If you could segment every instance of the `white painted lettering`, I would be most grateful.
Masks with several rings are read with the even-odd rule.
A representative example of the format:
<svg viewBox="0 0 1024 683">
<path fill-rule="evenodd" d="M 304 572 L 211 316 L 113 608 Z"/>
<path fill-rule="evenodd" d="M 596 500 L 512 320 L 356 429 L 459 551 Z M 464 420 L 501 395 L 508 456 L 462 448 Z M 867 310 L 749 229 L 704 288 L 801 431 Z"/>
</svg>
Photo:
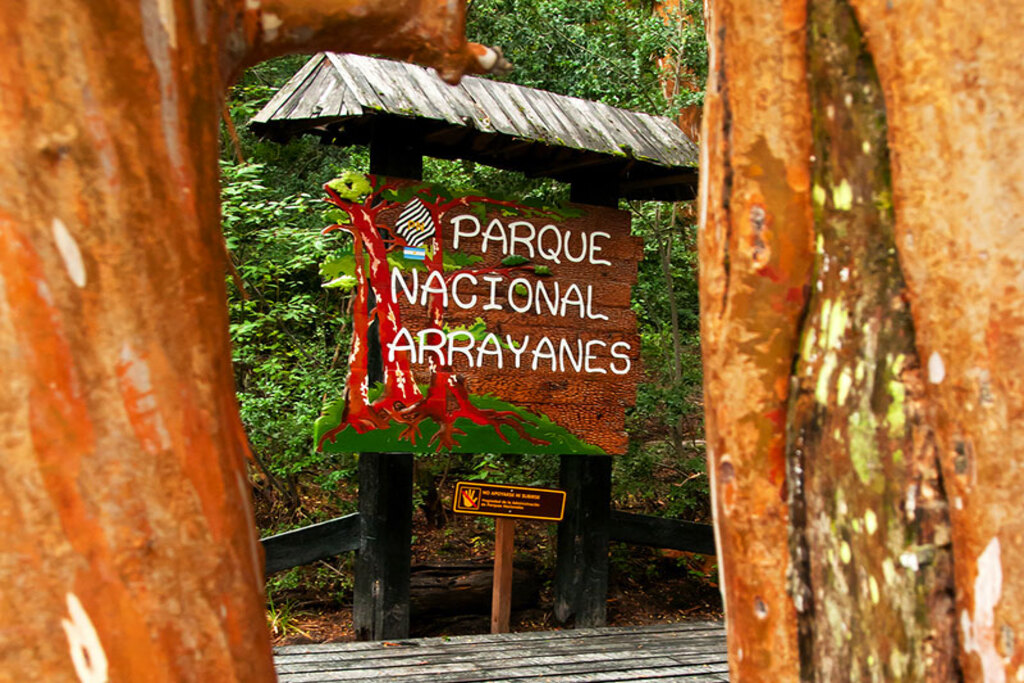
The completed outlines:
<svg viewBox="0 0 1024 683">
<path fill-rule="evenodd" d="M 503 225 L 498 218 L 493 218 L 489 224 L 483 236 L 483 240 L 481 250 L 482 253 L 487 253 L 490 242 L 501 242 L 501 254 L 508 254 L 508 246 L 506 233 Z"/>
<path fill-rule="evenodd" d="M 453 217 L 451 221 L 453 228 L 453 249 L 457 251 L 460 245 L 460 239 L 479 235 L 481 227 L 480 222 L 475 216 L 468 214 Z M 461 225 L 468 221 L 473 229 L 470 231 L 464 230 Z"/>
<path fill-rule="evenodd" d="M 455 330 L 448 333 L 447 338 L 447 358 L 449 366 L 453 364 L 453 357 L 455 353 L 460 353 L 464 355 L 468 362 L 470 368 L 474 367 L 474 360 L 471 351 L 475 341 L 473 335 L 467 330 Z M 458 338 L 464 338 L 468 343 L 463 346 L 456 346 L 455 343 Z"/>
<path fill-rule="evenodd" d="M 418 362 L 423 363 L 428 352 L 430 353 L 430 358 L 439 365 L 443 365 L 445 360 L 446 335 L 444 331 L 436 328 L 429 328 L 418 332 L 419 348 L 419 355 Z M 427 343 L 426 337 L 432 334 L 436 335 L 440 339 L 435 344 Z"/>
<path fill-rule="evenodd" d="M 503 355 L 498 337 L 493 333 L 488 333 L 482 341 L 478 349 L 477 360 L 477 365 L 482 367 L 484 355 L 490 355 L 495 356 L 498 368 L 502 370 L 503 364 Z M 488 344 L 493 348 L 488 351 Z"/>
<path fill-rule="evenodd" d="M 606 347 L 607 343 L 600 340 L 591 340 L 586 343 L 586 347 L 584 357 L 584 368 L 587 373 L 592 373 L 607 374 L 607 369 L 596 367 L 592 367 L 591 363 L 595 358 L 592 352 L 592 347 L 597 346 Z"/>
<path fill-rule="evenodd" d="M 395 267 L 392 271 L 392 280 L 391 287 L 393 298 L 397 304 L 398 299 L 399 289 L 404 291 L 408 303 L 415 304 L 417 299 L 419 286 L 417 269 L 412 271 L 412 289 L 410 290 L 401 270 Z"/>
<path fill-rule="evenodd" d="M 545 336 L 542 337 L 533 351 L 533 357 L 531 369 L 535 371 L 538 369 L 539 360 L 543 358 L 550 360 L 550 371 L 557 371 L 557 360 L 554 346 L 549 338 Z"/>
<path fill-rule="evenodd" d="M 505 335 L 506 344 L 513 354 L 515 359 L 514 362 L 516 370 L 521 367 L 521 358 L 526 349 L 529 345 L 530 340 L 530 336 L 526 335 L 521 343 L 518 346 L 509 335 Z"/>
<path fill-rule="evenodd" d="M 509 284 L 508 299 L 509 306 L 515 311 L 519 313 L 525 313 L 531 309 L 533 301 L 533 290 L 531 287 L 531 282 L 525 278 L 516 278 Z M 517 292 L 517 286 L 521 286 L 526 293 L 521 296 L 525 296 L 526 300 L 525 304 L 517 304 L 513 297 Z"/>
<path fill-rule="evenodd" d="M 389 363 L 393 363 L 395 359 L 396 353 L 401 352 L 411 353 L 413 361 L 418 363 L 417 351 L 415 343 L 409 331 L 403 326 L 399 330 L 394 339 L 388 342 L 388 359 Z M 355 360 L 350 357 L 350 363 Z M 359 340 L 355 337 L 354 342 Z"/>
<path fill-rule="evenodd" d="M 589 262 L 595 265 L 611 265 L 610 261 L 603 259 L 596 258 L 596 254 L 602 250 L 602 247 L 597 245 L 597 240 L 599 237 L 608 239 L 612 238 L 610 234 L 602 231 L 596 231 L 590 234 L 590 239 Z"/>
<path fill-rule="evenodd" d="M 536 229 L 532 223 L 525 221 L 514 221 L 509 224 L 510 233 L 509 250 L 511 254 L 516 254 L 516 245 L 521 243 L 529 254 L 522 254 L 530 259 L 534 258 L 534 252 L 533 241 L 536 235 Z M 525 236 L 518 235 L 520 227 L 529 231 Z"/>
<path fill-rule="evenodd" d="M 438 294 L 442 296 L 442 304 L 445 309 L 448 305 L 448 291 L 443 274 L 439 271 L 431 271 L 428 275 L 422 287 L 420 299 L 422 306 L 426 306 L 429 295 Z"/>
<path fill-rule="evenodd" d="M 612 372 L 618 375 L 623 375 L 628 374 L 631 368 L 631 360 L 628 355 L 621 353 L 617 353 L 617 348 L 624 347 L 627 352 L 630 350 L 630 343 L 620 341 L 612 344 L 610 350 L 611 356 L 614 358 L 625 361 L 623 369 L 618 369 L 615 363 L 610 364 L 610 368 Z"/>
<path fill-rule="evenodd" d="M 593 290 L 592 285 L 587 285 L 586 308 L 586 316 L 588 319 L 599 320 L 609 320 L 608 316 L 603 314 L 593 312 Z"/>
<path fill-rule="evenodd" d="M 543 280 L 539 280 L 536 284 L 536 290 L 535 295 L 536 307 L 535 311 L 539 315 L 543 314 L 541 303 L 542 295 L 546 303 L 547 311 L 552 315 L 558 315 L 560 295 L 560 283 L 556 281 L 553 283 L 554 287 L 553 297 L 547 290 L 547 281 Z"/>
<path fill-rule="evenodd" d="M 466 272 L 460 272 L 455 275 L 451 284 L 451 298 L 460 309 L 469 310 L 476 306 L 477 297 L 474 293 L 468 301 L 464 301 L 459 297 L 458 288 L 460 281 L 464 280 L 468 280 L 475 286 L 478 282 L 477 278 L 472 273 Z"/>
<path fill-rule="evenodd" d="M 583 262 L 587 257 L 587 234 L 583 232 L 579 232 L 580 246 L 580 252 L 578 257 L 574 257 L 570 252 L 569 244 L 573 233 L 572 231 L 566 231 L 563 240 L 563 251 L 565 256 L 570 262 L 577 263 Z"/>
<path fill-rule="evenodd" d="M 573 355 L 573 351 L 569 341 L 563 338 L 559 344 L 559 369 L 564 372 L 567 366 L 566 363 L 566 358 L 574 371 L 578 373 L 583 369 L 583 347 L 582 340 L 576 339 L 576 356 Z"/>
<path fill-rule="evenodd" d="M 537 250 L 540 256 L 555 263 L 560 264 L 559 253 L 561 250 L 562 240 L 562 236 L 557 226 L 549 224 L 542 227 L 538 233 L 537 242 Z M 555 239 L 555 245 L 554 249 L 545 250 L 545 243 L 544 238 L 549 232 L 554 233 Z"/>
<path fill-rule="evenodd" d="M 573 283 L 566 290 L 561 300 L 560 313 L 561 317 L 566 317 L 566 311 L 568 306 L 572 305 L 579 307 L 579 318 L 585 318 L 585 311 L 584 302 L 581 290 L 577 284 Z"/>
<path fill-rule="evenodd" d="M 504 310 L 501 305 L 496 303 L 497 286 L 502 280 L 502 276 L 492 275 L 485 275 L 482 279 L 490 283 L 489 302 L 483 306 L 483 310 Z"/>
</svg>

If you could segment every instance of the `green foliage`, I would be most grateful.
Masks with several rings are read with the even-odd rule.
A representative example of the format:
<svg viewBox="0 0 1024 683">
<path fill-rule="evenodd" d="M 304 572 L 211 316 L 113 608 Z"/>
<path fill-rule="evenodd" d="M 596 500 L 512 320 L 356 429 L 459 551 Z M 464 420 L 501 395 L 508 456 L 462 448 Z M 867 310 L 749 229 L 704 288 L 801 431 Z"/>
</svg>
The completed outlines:
<svg viewBox="0 0 1024 683">
<path fill-rule="evenodd" d="M 659 73 L 656 60 L 667 52 L 671 32 L 662 20 L 648 10 L 616 0 L 594 0 L 590 2 L 571 0 L 473 0 L 469 16 L 467 32 L 473 40 L 502 47 L 515 68 L 508 78 L 518 84 L 583 98 L 602 101 L 615 106 L 662 114 L 667 109 L 659 84 Z"/>
<path fill-rule="evenodd" d="M 280 602 L 275 602 L 273 598 L 269 598 L 267 606 L 267 618 L 268 626 L 272 634 L 277 637 L 289 635 L 295 633 L 309 637 L 296 623 L 296 617 L 300 615 L 294 610 L 294 604 L 290 601 Z"/>
<path fill-rule="evenodd" d="M 362 201 L 365 197 L 371 193 L 373 189 L 369 180 L 366 175 L 350 170 L 348 170 L 326 183 L 326 186 L 337 193 L 340 198 L 354 202 Z"/>
<path fill-rule="evenodd" d="M 310 429 L 324 395 L 333 394 L 344 379 L 349 336 L 348 293 L 341 289 L 322 289 L 319 264 L 332 255 L 327 241 L 319 235 L 324 222 L 319 186 L 325 178 L 336 176 L 341 168 L 365 165 L 365 150 L 354 154 L 301 138 L 287 145 L 256 140 L 243 126 L 306 58 L 283 58 L 249 69 L 234 90 L 228 107 L 238 131 L 238 149 L 225 128 L 222 158 L 222 222 L 225 241 L 237 274 L 228 278 L 229 313 L 236 381 L 241 415 L 262 473 L 256 478 L 258 511 L 265 530 L 281 531 L 301 519 L 303 523 L 325 518 L 347 505 L 338 497 L 337 472 L 352 474 L 352 464 L 341 455 L 315 454 Z M 305 510 L 301 488 L 311 481 L 325 487 L 327 508 Z M 328 216 L 328 222 L 336 222 L 340 216 Z"/>
<path fill-rule="evenodd" d="M 515 68 L 506 78 L 514 83 L 654 114 L 674 115 L 680 106 L 700 105 L 707 71 L 707 56 L 701 1 L 684 0 L 681 12 L 676 12 L 665 5 L 658 15 L 646 3 L 625 3 L 620 0 L 475 0 L 470 6 L 467 32 L 472 39 L 490 45 L 500 45 Z M 670 101 L 665 95 L 664 82 L 675 75 L 666 71 L 659 61 L 665 57 L 690 77 L 675 84 L 678 95 Z"/>
<path fill-rule="evenodd" d="M 563 454 L 568 453 L 597 454 L 603 453 L 602 449 L 582 441 L 566 429 L 556 424 L 545 416 L 535 414 L 491 395 L 471 395 L 472 404 L 482 410 L 506 411 L 514 413 L 524 420 L 523 428 L 530 436 L 545 441 L 547 445 L 538 446 L 523 439 L 509 427 L 500 427 L 506 441 L 500 439 L 491 424 L 479 425 L 466 418 L 458 418 L 453 425 L 464 433 L 457 436 L 460 451 L 472 453 L 490 453 L 494 452 Z M 388 429 L 379 429 L 360 434 L 348 426 L 337 435 L 336 443 L 361 451 L 398 452 L 421 449 L 425 447 L 439 430 L 439 425 L 427 417 L 417 425 L 420 433 L 414 446 L 403 433 L 408 426 L 394 421 Z M 315 436 L 317 440 L 341 423 L 345 404 L 344 397 L 327 402 L 315 426 Z M 324 451 L 331 451 L 339 447 L 328 440 L 323 446 Z M 433 451 L 436 447 L 432 444 L 428 450 Z M 375 392 L 370 392 L 371 400 Z"/>
<path fill-rule="evenodd" d="M 519 254 L 512 254 L 502 259 L 501 263 L 503 266 L 510 267 L 518 266 L 529 262 L 529 259 Z"/>
<path fill-rule="evenodd" d="M 699 326 L 699 300 L 697 284 L 696 227 L 682 208 L 635 203 L 632 207 L 635 233 L 644 238 L 644 256 L 639 265 L 638 280 L 633 292 L 633 308 L 637 315 L 641 341 L 641 352 L 648 381 L 639 384 L 636 405 L 628 414 L 627 429 L 631 437 L 629 454 L 616 460 L 616 491 L 618 496 L 645 507 L 653 507 L 665 514 L 703 520 L 709 512 L 707 482 L 704 463 Z"/>
</svg>

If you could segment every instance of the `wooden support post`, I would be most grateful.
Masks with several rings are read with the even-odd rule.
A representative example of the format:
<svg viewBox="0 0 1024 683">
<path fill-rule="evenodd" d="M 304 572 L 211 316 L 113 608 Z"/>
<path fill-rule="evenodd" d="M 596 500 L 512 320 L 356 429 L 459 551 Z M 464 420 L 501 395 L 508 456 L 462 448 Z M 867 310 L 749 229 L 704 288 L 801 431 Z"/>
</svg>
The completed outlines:
<svg viewBox="0 0 1024 683">
<path fill-rule="evenodd" d="M 608 172 L 604 173 L 597 172 L 582 175 L 578 178 L 573 180 L 570 186 L 570 201 L 577 203 L 614 208 L 618 208 L 619 188 L 617 179 Z"/>
<path fill-rule="evenodd" d="M 374 174 L 392 176 L 418 180 L 422 179 L 422 137 L 414 122 L 399 118 L 381 117 L 374 121 L 371 137 L 370 150 L 370 172 Z"/>
<path fill-rule="evenodd" d="M 376 640 L 405 638 L 409 636 L 413 457 L 410 453 L 362 453 L 359 460 L 359 550 L 356 562 L 353 607 L 353 626 L 357 640 Z M 380 121 L 374 128 L 370 148 L 372 173 L 418 179 L 422 177 L 422 158 L 419 145 L 411 131 L 398 129 L 390 122 Z M 369 350 L 368 380 L 371 384 L 383 381 L 383 367 L 378 330 L 375 322 L 370 325 L 367 342 Z M 376 303 L 371 291 L 367 309 L 372 310 Z"/>
<path fill-rule="evenodd" d="M 360 547 L 356 562 L 353 613 L 353 624 L 357 640 L 375 640 L 405 638 L 409 633 L 409 593 L 411 562 L 412 475 L 413 467 L 412 455 L 407 453 L 362 453 L 359 462 L 359 501 Z"/>
<path fill-rule="evenodd" d="M 513 581 L 513 557 L 515 526 L 515 518 L 495 518 L 495 552 L 492 596 L 491 633 L 506 633 L 510 631 L 511 596 Z"/>
<path fill-rule="evenodd" d="M 560 487 L 567 492 L 565 516 L 559 526 L 555 583 L 555 618 L 564 624 L 574 617 L 576 627 L 593 627 L 605 625 L 608 582 L 608 553 L 611 486 L 611 458 L 606 456 L 562 455 L 560 469 Z"/>
</svg>

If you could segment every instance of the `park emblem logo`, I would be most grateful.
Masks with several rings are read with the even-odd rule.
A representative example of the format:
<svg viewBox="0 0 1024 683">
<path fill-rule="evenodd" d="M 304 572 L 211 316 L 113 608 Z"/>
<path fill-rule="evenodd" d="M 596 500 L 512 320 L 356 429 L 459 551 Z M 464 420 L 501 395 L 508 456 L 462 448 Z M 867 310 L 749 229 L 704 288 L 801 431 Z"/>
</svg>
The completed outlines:
<svg viewBox="0 0 1024 683">
<path fill-rule="evenodd" d="M 343 305 L 352 307 L 352 338 L 345 386 L 327 400 L 314 428 L 317 448 L 328 452 L 432 452 L 547 454 L 620 454 L 626 452 L 625 409 L 634 402 L 639 373 L 639 339 L 630 299 L 643 244 L 630 234 L 630 214 L 616 209 L 572 204 L 546 205 L 519 198 L 498 198 L 471 192 L 455 192 L 436 184 L 348 172 L 325 185 L 328 225 L 323 231 L 330 256 L 320 267 L 326 286 L 350 293 Z"/>
<path fill-rule="evenodd" d="M 411 260 L 425 261 L 426 251 L 424 246 L 436 233 L 436 227 L 430 212 L 421 200 L 414 197 L 405 207 L 395 223 L 395 233 L 405 241 L 407 245 L 403 249 L 404 257 Z"/>
</svg>

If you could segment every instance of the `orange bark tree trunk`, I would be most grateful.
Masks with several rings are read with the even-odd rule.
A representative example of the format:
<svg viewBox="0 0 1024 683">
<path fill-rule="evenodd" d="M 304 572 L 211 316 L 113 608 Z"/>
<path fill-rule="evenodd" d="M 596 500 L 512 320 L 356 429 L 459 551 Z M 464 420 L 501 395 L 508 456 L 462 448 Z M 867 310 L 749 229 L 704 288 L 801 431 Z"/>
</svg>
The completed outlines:
<svg viewBox="0 0 1024 683">
<path fill-rule="evenodd" d="M 435 0 L 162 0 L 120 1 L 30 0 L 0 4 L 0 408 L 0 608 L 6 616 L 0 639 L 3 675 L 14 680 L 148 680 L 257 681 L 274 679 L 264 613 L 262 559 L 251 518 L 243 436 L 233 394 L 224 281 L 225 252 L 219 228 L 218 123 L 225 88 L 242 67 L 285 51 L 328 49 L 383 53 L 430 63 L 450 79 L 479 65 L 463 35 L 464 3 Z"/>
<path fill-rule="evenodd" d="M 1024 419 L 1024 221 L 1021 86 L 1013 71 L 1024 44 L 1024 13 L 998 2 L 960 6 L 874 0 L 816 0 L 788 3 L 719 0 L 711 10 L 712 77 L 707 99 L 701 246 L 709 457 L 723 570 L 732 672 L 744 680 L 949 680 L 1017 681 L 1024 673 L 1020 634 L 1024 624 L 1024 541 L 1017 502 L 1024 491 L 1024 452 L 1019 448 Z M 780 486 L 777 458 L 785 462 L 785 483 Z"/>
</svg>

